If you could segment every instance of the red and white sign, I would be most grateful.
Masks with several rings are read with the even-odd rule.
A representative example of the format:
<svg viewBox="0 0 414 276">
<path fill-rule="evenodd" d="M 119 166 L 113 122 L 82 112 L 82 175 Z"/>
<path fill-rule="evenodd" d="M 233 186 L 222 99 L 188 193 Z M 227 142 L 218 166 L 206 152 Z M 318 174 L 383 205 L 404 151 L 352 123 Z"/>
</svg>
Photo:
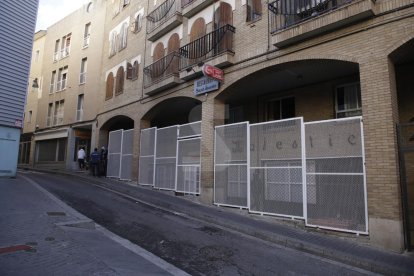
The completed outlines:
<svg viewBox="0 0 414 276">
<path fill-rule="evenodd" d="M 204 64 L 202 68 L 202 73 L 203 71 L 204 76 L 209 77 L 215 79 L 219 81 L 223 81 L 224 79 L 224 74 L 223 70 L 220 69 L 211 65 L 205 64 Z"/>
</svg>

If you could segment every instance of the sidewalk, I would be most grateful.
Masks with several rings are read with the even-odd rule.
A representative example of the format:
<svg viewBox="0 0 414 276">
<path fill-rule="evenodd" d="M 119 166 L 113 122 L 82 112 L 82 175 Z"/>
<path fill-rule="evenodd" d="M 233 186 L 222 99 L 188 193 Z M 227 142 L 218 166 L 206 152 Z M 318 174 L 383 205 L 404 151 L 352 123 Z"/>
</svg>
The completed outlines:
<svg viewBox="0 0 414 276">
<path fill-rule="evenodd" d="M 110 232 L 68 206 L 32 181 L 25 174 L 19 173 L 17 179 L 0 178 L 0 275 L 187 275 L 187 274 L 149 252 Z"/>
</svg>

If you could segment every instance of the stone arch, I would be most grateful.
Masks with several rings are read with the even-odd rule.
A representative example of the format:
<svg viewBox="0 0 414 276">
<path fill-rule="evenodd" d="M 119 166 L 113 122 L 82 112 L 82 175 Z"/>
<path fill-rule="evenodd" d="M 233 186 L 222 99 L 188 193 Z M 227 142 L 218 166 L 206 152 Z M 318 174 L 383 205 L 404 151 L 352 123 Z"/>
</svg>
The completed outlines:
<svg viewBox="0 0 414 276">
<path fill-rule="evenodd" d="M 105 121 L 101 124 L 98 124 L 99 134 L 99 138 L 98 145 L 101 145 L 108 146 L 109 132 L 116 130 L 123 129 L 125 130 L 130 129 L 134 129 L 135 125 L 135 123 L 133 119 L 127 115 L 122 114 L 124 115 L 117 115 L 110 118 Z"/>
<path fill-rule="evenodd" d="M 152 106 L 141 118 L 141 125 L 151 126 L 162 127 L 178 124 L 183 124 L 187 123 L 201 120 L 201 101 L 197 99 L 190 97 L 181 96 L 170 98 L 160 101 Z"/>
</svg>

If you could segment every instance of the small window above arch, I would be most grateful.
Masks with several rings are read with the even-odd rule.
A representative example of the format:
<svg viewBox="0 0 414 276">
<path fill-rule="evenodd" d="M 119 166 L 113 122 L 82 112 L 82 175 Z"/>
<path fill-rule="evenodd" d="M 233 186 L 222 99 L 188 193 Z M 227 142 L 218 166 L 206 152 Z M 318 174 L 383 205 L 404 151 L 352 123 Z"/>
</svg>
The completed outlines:
<svg viewBox="0 0 414 276">
<path fill-rule="evenodd" d="M 87 5 L 86 11 L 89 13 L 93 10 L 93 2 L 89 2 Z"/>
</svg>

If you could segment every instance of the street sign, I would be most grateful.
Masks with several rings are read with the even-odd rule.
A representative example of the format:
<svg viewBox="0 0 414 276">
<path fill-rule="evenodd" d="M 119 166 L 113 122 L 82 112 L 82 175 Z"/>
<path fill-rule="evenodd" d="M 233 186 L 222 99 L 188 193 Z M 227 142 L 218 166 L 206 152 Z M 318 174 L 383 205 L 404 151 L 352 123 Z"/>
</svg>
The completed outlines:
<svg viewBox="0 0 414 276">
<path fill-rule="evenodd" d="M 224 79 L 224 74 L 223 70 L 220 69 L 211 65 L 205 64 L 204 64 L 202 68 L 202 73 L 203 71 L 204 76 L 212 78 L 219 81 L 223 81 Z"/>
<path fill-rule="evenodd" d="M 216 80 L 208 77 L 204 77 L 200 79 L 194 81 L 194 95 L 196 96 L 207 93 L 213 91 L 214 91 L 219 89 L 219 81 Z"/>
</svg>

